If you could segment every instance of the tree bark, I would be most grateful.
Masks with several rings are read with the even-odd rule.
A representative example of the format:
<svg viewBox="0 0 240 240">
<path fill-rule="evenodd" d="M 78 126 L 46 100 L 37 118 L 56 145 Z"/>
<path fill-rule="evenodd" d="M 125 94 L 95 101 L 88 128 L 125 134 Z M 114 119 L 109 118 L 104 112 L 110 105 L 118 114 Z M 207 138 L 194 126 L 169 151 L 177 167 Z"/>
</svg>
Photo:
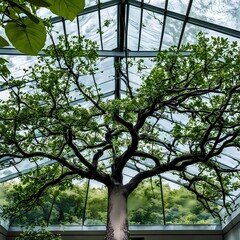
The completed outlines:
<svg viewBox="0 0 240 240">
<path fill-rule="evenodd" d="M 108 187 L 108 206 L 107 223 L 106 236 L 106 240 L 127 240 L 129 239 L 128 228 L 128 224 L 127 205 L 127 201 L 128 195 L 126 189 L 123 188 L 118 186 Z"/>
</svg>

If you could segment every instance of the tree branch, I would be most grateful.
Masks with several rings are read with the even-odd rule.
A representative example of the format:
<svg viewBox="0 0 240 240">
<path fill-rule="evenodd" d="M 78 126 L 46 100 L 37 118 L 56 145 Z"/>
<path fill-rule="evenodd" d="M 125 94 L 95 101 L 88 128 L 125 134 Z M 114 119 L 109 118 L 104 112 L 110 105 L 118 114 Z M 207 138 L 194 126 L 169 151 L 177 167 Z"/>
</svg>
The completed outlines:
<svg viewBox="0 0 240 240">
<path fill-rule="evenodd" d="M 129 159 L 133 156 L 134 152 L 137 150 L 139 138 L 137 132 L 131 123 L 129 123 L 122 118 L 117 114 L 115 114 L 115 119 L 121 124 L 127 128 L 131 136 L 132 140 L 130 145 L 128 145 L 127 150 L 118 157 L 116 157 L 115 162 L 112 167 L 113 172 L 112 173 L 113 176 L 120 176 L 124 167 Z"/>
<path fill-rule="evenodd" d="M 157 167 L 160 166 L 160 161 L 158 157 L 148 153 L 139 151 L 135 151 L 135 154 L 134 152 L 133 156 L 138 157 L 148 158 L 154 161 L 155 162 L 155 166 Z"/>
</svg>

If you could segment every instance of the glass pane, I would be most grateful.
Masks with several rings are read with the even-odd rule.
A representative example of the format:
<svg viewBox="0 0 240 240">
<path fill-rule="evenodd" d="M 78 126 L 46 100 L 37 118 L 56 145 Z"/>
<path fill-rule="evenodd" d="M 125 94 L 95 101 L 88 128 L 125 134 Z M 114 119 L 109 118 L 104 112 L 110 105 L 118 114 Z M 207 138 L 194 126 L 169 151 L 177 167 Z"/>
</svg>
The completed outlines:
<svg viewBox="0 0 240 240">
<path fill-rule="evenodd" d="M 165 4 L 166 0 L 145 0 L 144 2 L 151 5 L 161 8 L 165 8 Z"/>
<path fill-rule="evenodd" d="M 131 194 L 128 199 L 128 211 L 129 223 L 132 224 L 163 224 L 163 217 L 160 187 L 159 186 L 159 181 L 156 177 L 156 179 L 150 179 L 145 181 L 139 185 L 137 189 L 134 190 Z"/>
<path fill-rule="evenodd" d="M 6 159 L 1 159 L 0 166 L 0 182 L 9 180 L 17 177 L 21 174 L 25 174 L 39 166 L 44 167 L 42 166 L 49 165 L 55 163 L 55 161 L 47 159 L 37 160 L 36 162 L 30 161 L 26 159 L 23 160 L 19 159 L 13 159 L 10 158 Z"/>
<path fill-rule="evenodd" d="M 215 0 L 211 1 L 207 0 L 208 1 L 202 0 L 195 0 L 197 1 L 193 1 L 192 8 L 190 14 L 190 16 L 213 23 L 230 28 L 238 30 L 240 30 L 240 8 L 239 1 L 229 0 L 231 1 L 225 0 Z"/>
<path fill-rule="evenodd" d="M 103 49 L 106 50 L 111 50 L 117 48 L 117 6 L 115 6 L 101 10 L 101 26 L 103 42 Z"/>
<path fill-rule="evenodd" d="M 138 174 L 138 171 L 133 169 L 136 167 L 133 165 L 131 166 L 130 164 L 131 168 L 129 167 L 124 168 L 123 173 L 123 174 L 132 178 L 133 177 Z"/>
<path fill-rule="evenodd" d="M 31 56 L 27 56 L 22 55 L 18 56 L 4 56 L 4 58 L 8 60 L 7 67 L 8 67 L 10 71 L 12 76 L 17 77 L 21 77 L 25 74 L 24 69 L 28 69 L 28 67 L 34 65 L 36 62 L 37 64 L 37 57 Z"/>
<path fill-rule="evenodd" d="M 184 183 L 183 182 L 179 177 L 178 175 L 171 172 L 164 172 L 166 173 L 162 173 L 161 176 L 164 180 L 167 180 L 178 185 L 179 186 L 180 186 Z"/>
<path fill-rule="evenodd" d="M 85 8 L 89 8 L 88 7 L 97 5 L 103 3 L 111 1 L 112 0 L 85 0 Z"/>
<path fill-rule="evenodd" d="M 189 0 L 171 0 L 173 1 L 168 1 L 168 10 L 170 10 L 178 13 L 185 14 L 186 14 L 187 8 L 188 8 Z"/>
<path fill-rule="evenodd" d="M 44 8 L 40 8 L 37 12 L 37 16 L 39 16 L 41 18 L 46 18 L 53 17 L 51 18 L 58 16 L 56 15 L 49 10 L 50 9 Z"/>
<path fill-rule="evenodd" d="M 111 1 L 112 0 L 98 0 L 98 2 L 101 3 L 103 3 Z M 97 0 L 94 0 L 96 1 L 97 1 Z"/>
<path fill-rule="evenodd" d="M 101 88 L 101 92 L 105 94 L 109 92 L 110 92 L 114 91 L 115 83 L 115 82 L 113 79 L 112 81 L 104 82 L 106 83 L 99 84 L 99 88 Z"/>
<path fill-rule="evenodd" d="M 95 12 L 91 13 L 79 16 L 80 28 L 80 35 L 83 36 L 84 36 L 89 39 L 97 42 L 99 45 L 100 47 L 100 40 L 99 29 L 98 12 Z"/>
<path fill-rule="evenodd" d="M 51 188 L 44 192 L 41 199 L 37 205 L 32 209 L 28 212 L 24 213 L 24 216 L 21 217 L 21 219 L 18 218 L 14 220 L 14 225 L 24 226 L 37 225 L 41 225 L 47 222 L 50 225 L 63 225 L 74 224 L 81 225 L 83 217 L 86 192 L 86 184 L 82 183 L 78 184 L 76 183 L 70 189 L 64 190 L 63 189 L 59 190 L 57 186 Z M 10 194 L 10 201 L 14 201 Z"/>
<path fill-rule="evenodd" d="M 50 225 L 58 224 L 69 225 L 69 224 L 76 225 L 82 225 L 83 221 L 86 224 L 106 224 L 107 196 L 107 189 L 102 185 L 95 181 L 90 181 L 90 186 L 88 190 L 88 181 L 78 181 L 80 180 L 74 182 L 74 184 L 71 189 L 63 190 L 59 191 L 57 187 L 52 188 L 45 192 L 45 194 L 42 198 L 38 205 L 28 212 L 24 214 L 23 219 L 17 219 L 14 221 L 14 225 L 20 225 L 20 226 L 33 224 L 40 225 L 44 222 L 49 221 Z M 14 199 L 11 197 L 6 200 L 6 192 L 12 188 L 13 184 L 18 184 L 18 182 L 9 182 L 1 185 L 2 187 L 0 193 L 0 205 L 7 201 L 11 201 Z M 85 212 L 84 208 L 86 203 L 87 208 Z"/>
<path fill-rule="evenodd" d="M 221 155 L 217 158 L 217 162 L 220 162 L 218 163 L 223 164 L 222 168 L 226 169 L 231 168 L 236 168 L 239 164 L 239 163 L 231 158 L 232 157 L 227 154 L 225 154 L 227 155 L 223 154 Z M 228 149 L 225 149 L 225 153 L 227 150 Z"/>
<path fill-rule="evenodd" d="M 166 22 L 164 34 L 162 46 L 162 50 L 165 49 L 166 49 L 174 45 L 178 45 L 180 35 L 182 30 L 183 22 L 169 17 L 167 17 L 166 20 Z"/>
<path fill-rule="evenodd" d="M 138 8 L 131 6 L 130 7 L 129 16 L 128 27 L 127 46 L 128 49 L 133 51 L 134 50 L 138 50 L 138 43 L 140 28 L 140 24 L 141 10 Z"/>
<path fill-rule="evenodd" d="M 113 65 L 114 67 L 113 58 L 104 58 L 98 65 L 99 71 L 95 74 L 95 78 L 97 82 L 99 85 L 99 87 L 103 93 L 111 91 L 113 91 L 115 86 L 114 85 L 114 70 Z M 92 81 L 91 81 L 92 83 L 94 82 Z"/>
<path fill-rule="evenodd" d="M 212 224 L 219 223 L 217 219 L 213 219 L 210 213 L 209 214 L 197 200 L 195 196 L 186 189 L 184 187 L 180 187 L 174 184 L 169 181 L 163 181 L 163 193 L 165 210 L 166 220 L 166 224 Z"/>
<path fill-rule="evenodd" d="M 98 4 L 98 0 L 86 0 L 85 3 L 85 8 L 96 5 Z"/>
<path fill-rule="evenodd" d="M 211 36 L 215 37 L 219 37 L 228 38 L 229 41 L 236 41 L 239 43 L 240 43 L 240 39 L 229 36 L 225 34 L 220 33 L 216 31 L 210 30 L 206 28 L 201 27 L 191 24 L 187 24 L 185 30 L 182 42 L 182 44 L 186 44 L 187 42 L 192 43 L 196 43 L 196 37 L 197 33 L 202 32 L 207 33 L 207 37 L 211 37 Z"/>
<path fill-rule="evenodd" d="M 9 91 L 7 90 L 2 91 L 0 90 L 0 100 L 7 100 L 10 95 L 9 95 Z M 1 88 L 0 88 L 1 89 Z"/>
<path fill-rule="evenodd" d="M 107 188 L 104 186 L 94 181 L 90 181 L 89 192 L 88 191 L 87 203 L 86 214 L 85 225 L 105 224 L 106 224 L 107 220 Z"/>
<path fill-rule="evenodd" d="M 78 35 L 78 31 L 77 20 L 79 18 L 76 18 L 72 21 L 66 20 L 65 22 L 66 30 L 67 34 L 71 36 L 76 36 Z"/>
<path fill-rule="evenodd" d="M 128 69 L 128 76 L 130 84 L 133 90 L 134 91 L 139 88 L 142 82 L 142 78 L 143 76 L 148 74 L 151 70 L 154 65 L 153 61 L 152 63 L 152 58 L 136 58 L 131 62 L 133 63 Z M 138 66 L 140 66 L 136 63 L 140 60 L 144 60 L 144 61 L 141 66 L 143 67 L 142 71 L 140 74 L 138 71 Z M 125 78 L 122 82 L 121 89 L 126 90 L 126 81 Z M 126 69 L 122 70 L 126 73 Z"/>
<path fill-rule="evenodd" d="M 55 43 L 58 43 L 59 42 L 57 38 L 59 37 L 59 36 L 64 34 L 63 29 L 63 25 L 62 21 L 58 22 L 53 24 L 53 28 L 51 32 L 51 34 L 53 38 Z M 46 41 L 45 46 L 51 45 L 52 44 L 52 40 L 47 33 L 47 37 Z"/>
<path fill-rule="evenodd" d="M 3 38 L 7 39 L 7 37 L 5 31 L 3 27 L 1 27 L 0 30 L 0 34 Z M 8 47 L 9 47 L 9 46 L 8 45 Z"/>
<path fill-rule="evenodd" d="M 13 174 L 17 173 L 17 171 L 15 167 L 13 166 L 6 168 L 0 170 L 0 182 L 1 180 L 1 179 Z"/>
<path fill-rule="evenodd" d="M 33 162 L 27 161 L 29 160 L 23 160 L 25 161 L 20 162 L 16 165 L 16 169 L 17 168 L 19 172 L 30 169 L 35 168 L 38 166 Z"/>
<path fill-rule="evenodd" d="M 189 174 L 194 175 L 198 175 L 199 173 L 199 171 L 198 166 L 194 165 L 191 165 L 187 167 L 186 170 Z"/>
<path fill-rule="evenodd" d="M 163 15 L 162 15 L 152 12 L 144 10 L 143 15 L 142 29 L 141 36 L 140 49 L 143 50 L 158 50 L 159 48 L 160 41 L 162 30 L 163 19 Z"/>
</svg>

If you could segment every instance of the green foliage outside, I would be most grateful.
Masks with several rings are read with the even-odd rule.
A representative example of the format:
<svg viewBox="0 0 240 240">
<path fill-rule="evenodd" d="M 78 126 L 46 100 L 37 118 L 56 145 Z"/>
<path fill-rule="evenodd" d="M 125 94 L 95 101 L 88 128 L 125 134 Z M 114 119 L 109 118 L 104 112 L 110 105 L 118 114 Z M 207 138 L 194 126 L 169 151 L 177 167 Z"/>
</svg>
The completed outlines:
<svg viewBox="0 0 240 240">
<path fill-rule="evenodd" d="M 0 48 L 9 45 L 9 40 L 14 47 L 18 50 L 26 54 L 33 55 L 37 55 L 38 53 L 44 46 L 46 39 L 47 32 L 44 20 L 39 17 L 39 10 L 43 8 L 50 10 L 51 14 L 55 14 L 63 17 L 71 21 L 75 18 L 77 14 L 81 12 L 84 8 L 85 4 L 85 0 L 1 0 L 0 3 L 0 25 L 5 31 L 7 38 L 4 36 L 0 36 Z"/>
<path fill-rule="evenodd" d="M 26 240 L 24 239 L 31 240 L 60 240 L 62 239 L 60 235 L 58 234 L 54 234 L 47 230 L 46 228 L 42 227 L 36 230 L 32 227 L 30 225 L 27 230 L 20 234 L 15 240 Z"/>
<path fill-rule="evenodd" d="M 218 219 L 214 219 L 201 204 L 197 201 L 195 196 L 188 191 L 183 187 L 172 189 L 169 185 L 165 184 L 163 187 L 163 193 L 164 205 L 166 220 L 166 224 L 205 224 L 218 223 Z M 159 182 L 154 180 L 152 184 L 150 184 L 149 181 L 140 185 L 129 197 L 129 203 L 128 207 L 129 211 L 129 220 L 131 224 L 163 224 L 163 215 Z"/>
<path fill-rule="evenodd" d="M 32 224 L 36 225 L 49 224 L 47 225 L 64 224 L 82 224 L 83 220 L 85 201 L 87 189 L 87 183 L 82 184 L 74 184 L 70 190 L 59 191 L 57 188 L 48 190 L 39 200 L 33 208 L 26 213 L 23 208 L 18 218 L 13 221 L 13 225 L 27 226 Z M 164 203 L 166 219 L 166 224 L 207 224 L 218 223 L 218 219 L 214 219 L 195 198 L 195 196 L 182 187 L 172 190 L 168 184 L 163 185 Z M 139 186 L 130 196 L 128 202 L 128 215 L 130 224 L 163 224 L 163 214 L 159 181 L 150 182 L 146 181 Z M 106 224 L 107 216 L 107 189 L 104 187 L 90 187 L 87 199 L 87 206 L 85 215 L 84 224 Z M 19 200 L 16 193 L 19 189 L 19 184 L 15 185 L 8 184 L 3 186 L 0 192 L 0 201 L 2 206 L 8 203 L 8 207 L 14 208 L 15 204 Z"/>
</svg>

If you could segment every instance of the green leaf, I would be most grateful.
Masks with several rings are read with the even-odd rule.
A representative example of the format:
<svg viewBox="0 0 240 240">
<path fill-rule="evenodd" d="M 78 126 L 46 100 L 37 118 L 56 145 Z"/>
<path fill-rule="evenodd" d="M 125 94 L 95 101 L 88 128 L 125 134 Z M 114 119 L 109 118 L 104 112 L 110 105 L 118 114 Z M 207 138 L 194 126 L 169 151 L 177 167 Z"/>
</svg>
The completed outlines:
<svg viewBox="0 0 240 240">
<path fill-rule="evenodd" d="M 8 38 L 14 47 L 18 50 L 24 53 L 31 55 L 37 55 L 40 50 L 42 49 L 45 43 L 46 39 L 46 30 L 44 25 L 41 21 L 37 24 L 32 21 L 29 19 L 25 19 L 21 25 L 15 22 L 8 22 L 5 28 L 5 31 Z"/>
<path fill-rule="evenodd" d="M 11 6 L 13 9 L 14 10 L 19 13 L 23 13 L 27 15 L 32 21 L 38 24 L 39 23 L 39 19 L 31 13 L 30 9 L 27 7 L 23 5 L 18 4 L 14 2 L 11 2 Z"/>
<path fill-rule="evenodd" d="M 29 1 L 29 3 L 39 7 L 50 7 L 51 6 L 53 1 L 51 0 L 27 0 L 28 3 Z"/>
<path fill-rule="evenodd" d="M 1 35 L 0 38 L 0 48 L 4 47 L 5 46 L 9 46 L 9 44 L 7 40 L 5 40 Z"/>
<path fill-rule="evenodd" d="M 48 8 L 54 13 L 54 14 L 59 15 L 68 19 L 71 21 L 75 20 L 74 19 L 77 15 L 79 13 L 84 9 L 85 5 L 85 0 L 53 0 L 53 5 Z"/>
</svg>

